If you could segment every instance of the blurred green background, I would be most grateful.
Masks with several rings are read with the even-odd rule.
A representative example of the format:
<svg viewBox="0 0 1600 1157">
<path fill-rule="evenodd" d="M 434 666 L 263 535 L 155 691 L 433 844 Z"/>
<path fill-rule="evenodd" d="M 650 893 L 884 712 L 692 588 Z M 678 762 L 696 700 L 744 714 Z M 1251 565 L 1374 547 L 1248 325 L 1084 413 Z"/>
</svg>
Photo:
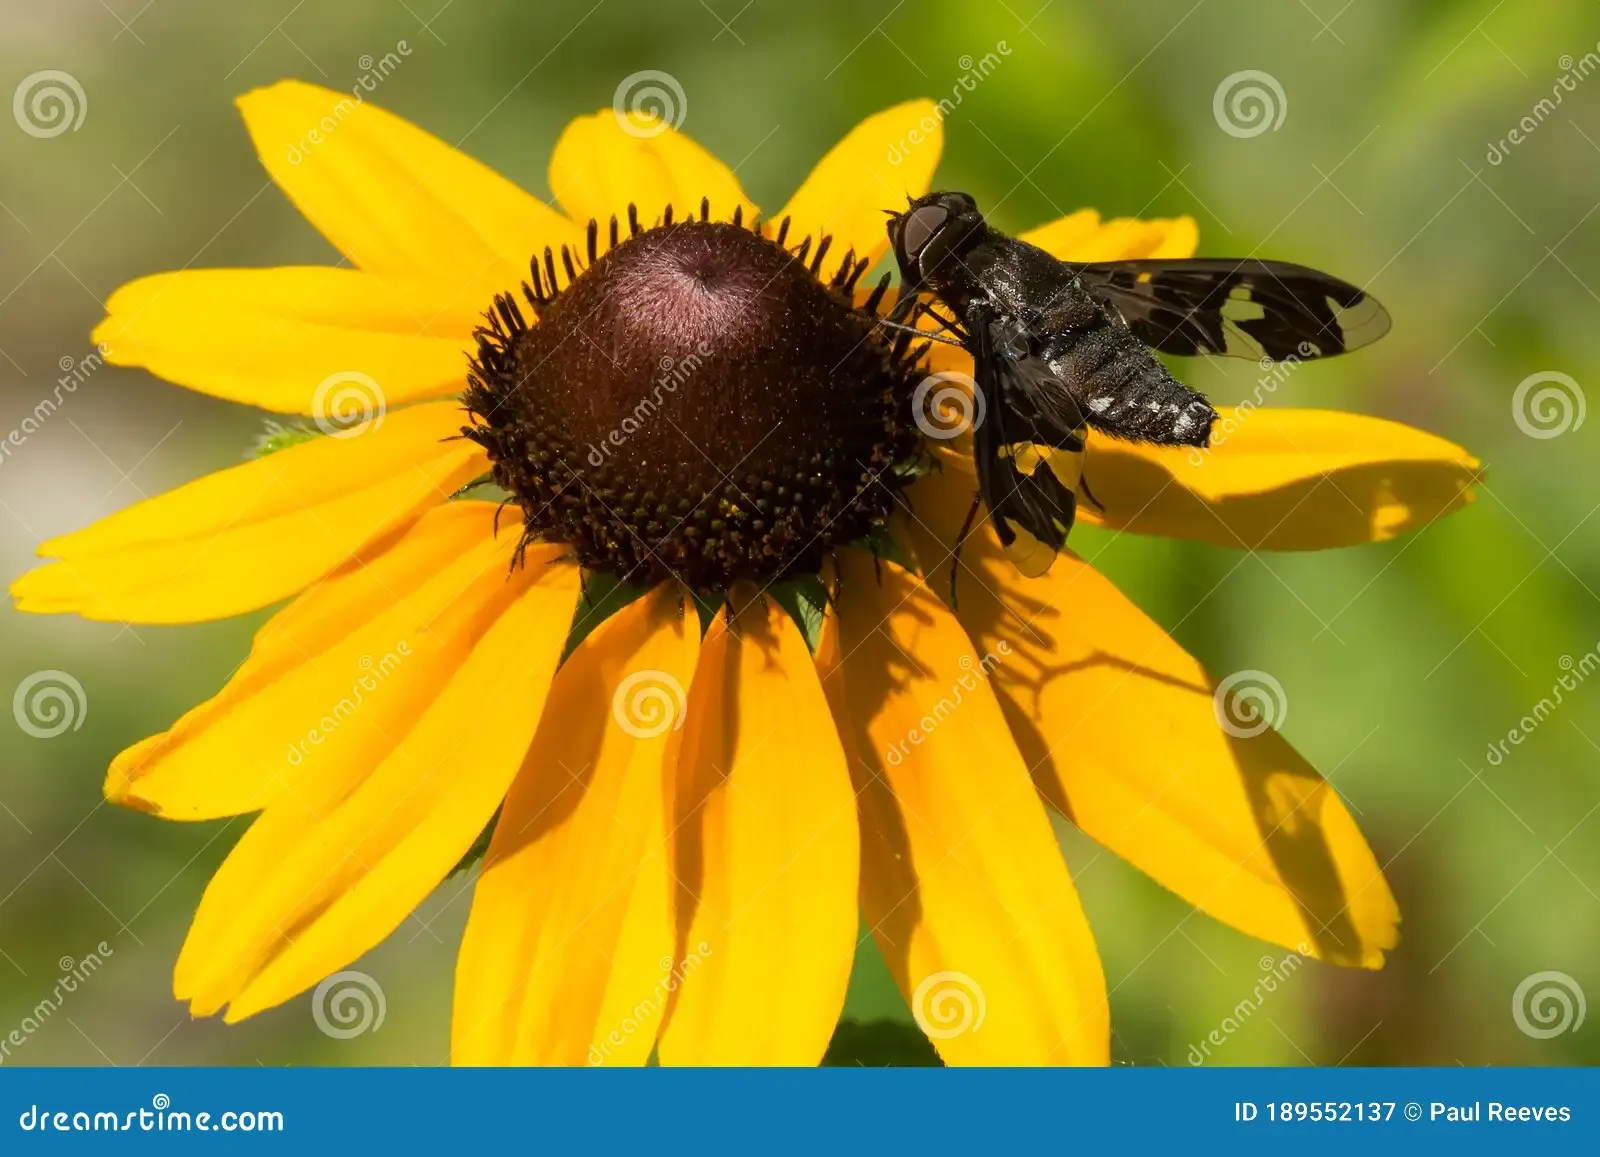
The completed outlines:
<svg viewBox="0 0 1600 1157">
<path fill-rule="evenodd" d="M 344 0 L 334 5 L 272 0 L 0 0 L 0 97 L 40 69 L 71 73 L 88 100 L 80 128 L 41 140 L 0 116 L 0 434 L 20 426 L 69 362 L 83 358 L 103 301 L 120 282 L 164 268 L 333 262 L 337 255 L 267 182 L 230 101 L 249 87 L 292 76 L 344 89 L 402 40 L 412 51 L 371 97 L 545 196 L 548 151 L 568 118 L 609 105 L 620 79 L 643 68 L 669 71 L 687 95 L 686 131 L 731 163 L 757 203 L 776 208 L 829 146 L 866 114 L 912 96 L 941 97 L 1002 40 L 1011 52 L 950 116 L 939 183 L 971 191 L 1001 227 L 1018 231 L 1085 205 L 1113 214 L 1196 215 L 1205 254 L 1260 254 L 1320 266 L 1371 288 L 1394 313 L 1395 332 L 1371 351 L 1292 374 L 1273 403 L 1351 409 L 1403 419 L 1472 448 L 1490 471 L 1477 505 L 1416 536 L 1365 549 L 1271 557 L 1080 530 L 1075 543 L 1219 675 L 1246 667 L 1271 672 L 1287 690 L 1286 733 L 1347 798 L 1387 870 L 1404 912 L 1402 944 L 1381 974 L 1305 965 L 1211 1055 L 1210 1064 L 1568 1064 L 1600 1061 L 1600 1014 L 1546 1039 L 1518 1030 L 1511 999 L 1523 978 L 1553 969 L 1600 998 L 1600 678 L 1585 684 L 1497 767 L 1485 754 L 1600 637 L 1600 417 L 1551 438 L 1528 437 L 1513 419 L 1512 391 L 1534 372 L 1568 373 L 1582 391 L 1600 378 L 1600 71 L 1580 81 L 1498 165 L 1486 156 L 1600 39 L 1593 0 L 1504 5 L 1491 0 L 1217 0 L 934 2 Z M 20 616 L 0 608 L 0 692 L 39 670 L 68 671 L 86 691 L 83 726 L 43 740 L 0 720 L 0 1037 L 55 988 L 62 960 L 110 946 L 105 965 L 12 1053 L 8 1063 L 438 1063 L 446 1057 L 453 955 L 470 897 L 471 875 L 453 878 L 398 932 L 357 966 L 382 982 L 387 1014 L 380 1030 L 342 1041 L 319 1033 L 306 996 L 236 1027 L 194 1020 L 170 997 L 170 968 L 203 885 L 244 823 L 169 824 L 99 802 L 108 760 L 222 685 L 261 617 L 175 629 Z M 103 368 L 0 464 L 0 575 L 27 570 L 36 542 L 239 459 L 262 427 L 263 415 L 177 389 L 138 371 Z M 1106 962 L 1119 1063 L 1180 1065 L 1284 953 L 1213 923 L 1072 832 L 1064 836 Z M 1271 74 L 1287 105 L 1279 128 L 1246 138 L 1223 131 L 1212 111 L 1218 85 L 1242 69 Z M 862 960 L 851 994 L 853 1016 L 910 1019 L 876 959 Z M 1222 401 L 1246 397 L 1259 370 L 1197 363 L 1182 372 Z"/>
</svg>

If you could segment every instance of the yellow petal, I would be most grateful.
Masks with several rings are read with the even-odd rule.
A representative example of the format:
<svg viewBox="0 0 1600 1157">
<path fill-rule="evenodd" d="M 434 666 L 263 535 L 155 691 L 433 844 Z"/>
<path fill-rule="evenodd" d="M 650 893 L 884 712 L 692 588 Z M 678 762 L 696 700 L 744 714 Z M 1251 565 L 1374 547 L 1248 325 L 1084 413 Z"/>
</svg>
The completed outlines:
<svg viewBox="0 0 1600 1157">
<path fill-rule="evenodd" d="M 748 222 L 756 214 L 756 206 L 745 196 L 733 172 L 713 155 L 666 122 L 640 111 L 621 115 L 608 108 L 596 114 L 573 119 L 556 144 L 549 166 L 549 183 L 556 198 L 575 221 L 597 220 L 604 239 L 610 217 L 617 216 L 626 238 L 629 204 L 636 206 L 640 221 L 648 228 L 671 204 L 678 220 L 699 216 L 702 197 L 709 199 L 713 220 L 728 220 L 739 206 Z"/>
<path fill-rule="evenodd" d="M 699 644 L 699 622 L 692 609 L 686 620 L 680 590 L 671 584 L 619 611 L 576 648 L 556 677 L 540 729 L 505 803 L 477 884 L 457 966 L 451 1060 L 456 1064 L 644 1064 L 655 1045 L 671 991 L 674 941 L 664 808 L 667 775 L 674 766 Z"/>
<path fill-rule="evenodd" d="M 691 692 L 680 760 L 676 813 L 676 873 L 680 883 L 676 967 L 682 981 L 659 1051 L 662 1064 L 813 1065 L 821 1060 L 843 1007 L 856 942 L 859 835 L 850 775 L 809 650 L 795 625 L 780 608 L 758 600 L 741 614 L 735 632 L 720 618 L 707 635 Z"/>
<path fill-rule="evenodd" d="M 839 266 L 848 251 L 875 264 L 888 250 L 885 210 L 898 210 L 928 191 L 942 150 L 942 117 L 937 106 L 929 100 L 913 100 L 866 118 L 825 156 L 775 219 L 791 218 L 789 237 L 793 241 L 827 234 L 833 238 L 828 273 Z"/>
<path fill-rule="evenodd" d="M 1080 558 L 1065 552 L 1043 578 L 1022 577 L 1005 559 L 986 524 L 963 546 L 957 615 L 980 652 L 1010 651 L 992 679 L 1019 748 L 1045 796 L 1087 833 L 1202 910 L 1245 932 L 1338 963 L 1377 967 L 1397 939 L 1398 909 L 1374 857 L 1337 793 L 1272 729 L 1237 738 L 1218 724 L 1215 681 L 1165 632 Z M 911 494 L 918 518 L 911 535 L 934 590 L 948 590 L 948 553 L 970 500 L 970 483 L 948 472 L 923 476 Z"/>
<path fill-rule="evenodd" d="M 400 118 L 349 94 L 295 81 L 286 81 L 245 94 L 237 102 L 264 166 L 302 213 L 352 262 L 368 272 L 435 278 L 450 299 L 479 297 L 476 308 L 486 308 L 492 292 L 509 290 L 519 283 L 531 255 L 547 245 L 581 244 L 581 233 L 560 214 L 478 162 Z"/>
<path fill-rule="evenodd" d="M 1086 503 L 1079 505 L 1083 521 L 1146 534 L 1195 539 L 1250 549 L 1307 550 L 1387 540 L 1420 527 L 1472 501 L 1471 487 L 1480 477 L 1478 460 L 1446 439 L 1401 424 L 1364 415 L 1312 410 L 1220 407 L 1210 450 L 1133 445 L 1092 433 L 1083 475 L 1106 513 L 1102 516 Z"/>
<path fill-rule="evenodd" d="M 250 656 L 219 694 L 191 710 L 169 729 L 126 750 L 113 761 L 104 787 L 110 800 L 179 820 L 203 820 L 261 809 L 301 783 L 376 765 L 419 712 L 441 689 L 461 657 L 446 650 L 437 621 L 470 585 L 503 575 L 513 534 L 495 542 L 491 528 L 497 504 L 463 500 L 428 511 L 395 544 L 364 565 L 350 567 L 310 589 L 258 631 Z"/>
<path fill-rule="evenodd" d="M 20 610 L 41 613 L 73 612 L 96 620 L 163 623 L 203 621 L 251 611 L 295 594 L 338 567 L 387 532 L 411 522 L 488 467 L 477 445 L 463 440 L 441 441 L 458 433 L 462 418 L 456 404 L 436 403 L 400 410 L 336 438 L 320 438 L 203 478 L 114 514 L 87 528 L 42 544 L 39 554 L 62 560 L 21 576 L 10 588 Z"/>
<path fill-rule="evenodd" d="M 880 564 L 881 585 L 870 558 L 848 551 L 842 558 L 840 613 L 829 625 L 818 658 L 861 795 L 863 914 L 915 1016 L 949 1064 L 1108 1064 L 1110 1027 L 1104 976 L 1088 924 L 1047 818 L 989 683 L 996 665 L 1010 660 L 978 650 L 929 588 L 891 563 Z"/>
<path fill-rule="evenodd" d="M 1094 262 L 1151 258 L 1186 258 L 1194 256 L 1198 243 L 1198 228 L 1191 217 L 1143 220 L 1132 218 L 1119 218 L 1103 222 L 1096 211 L 1087 208 L 1022 234 L 1021 239 L 1041 248 L 1061 259 L 1078 262 Z"/>
<path fill-rule="evenodd" d="M 92 334 L 113 364 L 141 366 L 168 380 L 211 395 L 280 412 L 308 414 L 331 420 L 460 390 L 484 301 L 463 309 L 435 296 L 429 284 L 404 284 L 355 270 L 308 267 L 249 270 L 197 270 L 147 276 L 118 289 L 107 305 L 109 315 Z"/>
<path fill-rule="evenodd" d="M 490 819 L 528 751 L 566 637 L 578 591 L 578 568 L 560 560 L 561 547 L 530 549 L 524 566 L 511 573 L 489 567 L 459 594 L 430 627 L 441 637 L 434 660 L 449 674 L 375 767 L 342 762 L 275 801 L 251 826 L 208 887 L 175 969 L 175 990 L 196 1015 L 209 1015 L 227 1003 L 230 1023 L 282 1002 L 359 957 L 393 931 L 450 871 Z"/>
</svg>

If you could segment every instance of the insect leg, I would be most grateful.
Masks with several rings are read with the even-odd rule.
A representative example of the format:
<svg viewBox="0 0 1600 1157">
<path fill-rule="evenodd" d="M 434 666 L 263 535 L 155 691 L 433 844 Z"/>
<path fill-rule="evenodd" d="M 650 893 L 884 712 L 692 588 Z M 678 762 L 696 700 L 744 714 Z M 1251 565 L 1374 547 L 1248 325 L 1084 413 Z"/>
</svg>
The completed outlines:
<svg viewBox="0 0 1600 1157">
<path fill-rule="evenodd" d="M 981 491 L 975 491 L 973 500 L 960 531 L 952 553 L 950 585 L 950 605 L 953 610 L 957 608 L 957 579 L 960 567 L 960 555 L 965 542 L 972 530 L 980 507 Z"/>
<path fill-rule="evenodd" d="M 1105 515 L 1105 507 L 1099 501 L 1090 488 L 1087 479 L 1085 475 L 1080 474 L 1079 483 L 1079 488 L 1100 515 Z"/>
</svg>

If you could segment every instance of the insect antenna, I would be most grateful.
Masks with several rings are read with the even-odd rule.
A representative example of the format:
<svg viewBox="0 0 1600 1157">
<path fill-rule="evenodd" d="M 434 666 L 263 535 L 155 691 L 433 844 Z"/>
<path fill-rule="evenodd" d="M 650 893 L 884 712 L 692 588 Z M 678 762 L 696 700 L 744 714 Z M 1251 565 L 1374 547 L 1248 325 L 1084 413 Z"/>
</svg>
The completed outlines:
<svg viewBox="0 0 1600 1157">
<path fill-rule="evenodd" d="M 917 336 L 927 341 L 931 341 L 947 344 L 961 348 L 965 348 L 963 342 L 947 336 L 930 332 L 919 328 L 880 318 L 877 323 L 881 327 Z"/>
</svg>

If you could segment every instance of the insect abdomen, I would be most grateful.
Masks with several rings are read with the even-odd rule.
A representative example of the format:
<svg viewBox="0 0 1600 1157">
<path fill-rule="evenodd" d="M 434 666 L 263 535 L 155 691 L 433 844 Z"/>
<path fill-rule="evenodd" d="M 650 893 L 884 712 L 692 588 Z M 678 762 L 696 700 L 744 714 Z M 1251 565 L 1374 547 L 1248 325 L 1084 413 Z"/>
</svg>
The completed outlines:
<svg viewBox="0 0 1600 1157">
<path fill-rule="evenodd" d="M 1089 424 L 1119 438 L 1173 445 L 1206 446 L 1217 414 L 1204 397 L 1175 379 L 1148 348 L 1124 327 L 1107 319 L 1080 331 L 1057 334 L 1051 341 L 1045 357 L 1080 405 Z"/>
</svg>

